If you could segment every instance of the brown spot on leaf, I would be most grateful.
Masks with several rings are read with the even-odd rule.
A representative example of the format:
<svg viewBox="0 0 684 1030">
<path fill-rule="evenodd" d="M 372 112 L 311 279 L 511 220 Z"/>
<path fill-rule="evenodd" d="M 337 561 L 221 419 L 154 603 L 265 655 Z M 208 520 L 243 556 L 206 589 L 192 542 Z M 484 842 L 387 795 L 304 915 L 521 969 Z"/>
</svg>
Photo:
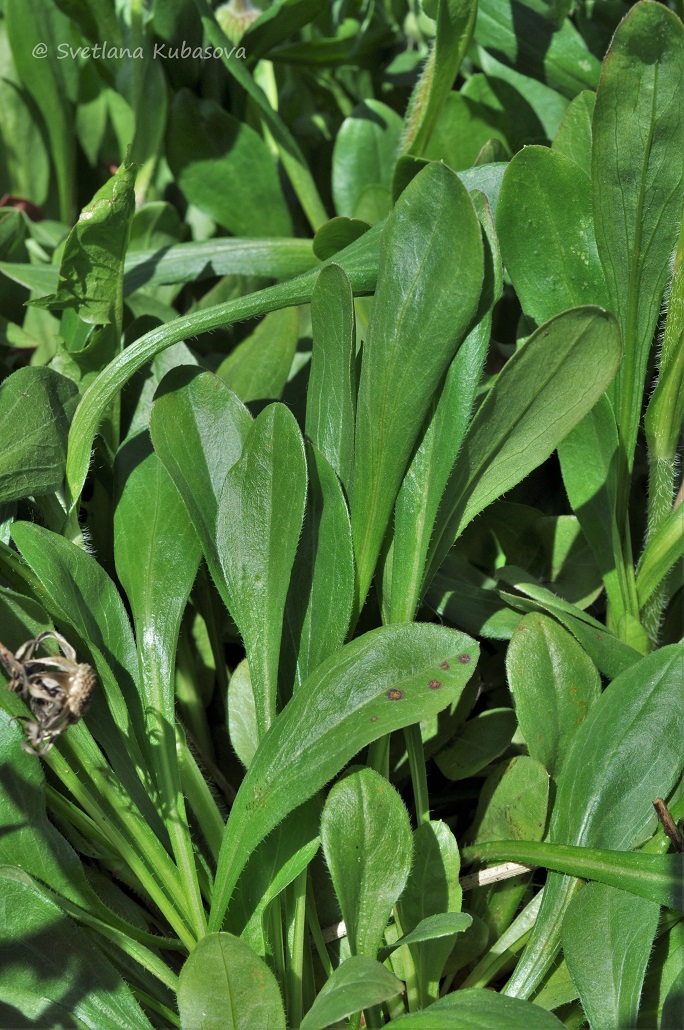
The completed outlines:
<svg viewBox="0 0 684 1030">
<path fill-rule="evenodd" d="M 440 669 L 445 670 L 443 671 L 449 670 L 450 666 L 448 662 L 446 661 L 445 661 L 440 664 Z"/>
<path fill-rule="evenodd" d="M 429 689 L 434 690 L 438 690 L 442 688 L 442 682 L 436 679 L 432 679 L 434 680 L 429 681 L 428 685 Z"/>
<path fill-rule="evenodd" d="M 386 695 L 389 700 L 394 701 L 401 700 L 404 696 L 404 691 L 397 688 L 392 688 L 386 691 Z"/>
<path fill-rule="evenodd" d="M 378 718 L 377 716 L 371 716 L 369 720 L 373 723 L 377 722 Z"/>
<path fill-rule="evenodd" d="M 471 655 L 466 653 L 459 655 L 458 661 L 462 664 L 466 664 L 470 663 L 471 659 Z"/>
</svg>

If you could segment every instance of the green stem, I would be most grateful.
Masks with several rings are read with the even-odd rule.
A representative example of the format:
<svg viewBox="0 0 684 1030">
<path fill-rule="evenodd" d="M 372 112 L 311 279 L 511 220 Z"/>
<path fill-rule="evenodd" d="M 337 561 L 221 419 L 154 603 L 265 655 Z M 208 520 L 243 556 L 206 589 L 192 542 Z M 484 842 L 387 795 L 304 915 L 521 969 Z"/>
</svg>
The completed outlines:
<svg viewBox="0 0 684 1030">
<path fill-rule="evenodd" d="M 205 778 L 188 746 L 181 728 L 177 724 L 176 729 L 177 738 L 176 743 L 179 758 L 182 789 L 197 820 L 215 862 L 217 861 L 223 836 L 225 822 Z"/>
<path fill-rule="evenodd" d="M 303 967 L 306 921 L 307 870 L 304 869 L 288 887 L 286 893 L 286 908 L 288 920 L 286 982 L 286 1008 L 290 1025 L 296 1028 L 300 1025 L 303 1013 Z"/>
<path fill-rule="evenodd" d="M 113 797 L 112 785 L 98 770 L 87 764 L 83 765 L 79 760 L 80 746 L 72 744 L 62 743 L 63 751 L 71 751 L 81 767 L 78 771 L 70 766 L 63 755 L 53 750 L 46 756 L 45 761 L 93 820 L 115 851 L 129 867 L 188 950 L 195 948 L 196 940 L 190 932 L 182 915 L 186 906 L 178 903 L 182 897 L 177 870 L 156 838 L 152 836 L 146 824 L 126 794 Z"/>
<path fill-rule="evenodd" d="M 306 911 L 309 930 L 326 978 L 329 979 L 333 972 L 333 966 L 323 936 L 318 916 L 315 898 L 311 881 L 307 878 L 307 885 L 306 890 L 307 898 Z"/>
<path fill-rule="evenodd" d="M 416 822 L 417 826 L 430 821 L 430 809 L 425 759 L 422 738 L 419 724 L 413 724 L 405 728 L 404 734 L 413 789 L 416 814 Z"/>
<path fill-rule="evenodd" d="M 374 741 L 369 745 L 366 765 L 377 772 L 385 778 L 389 780 L 389 757 L 390 735 L 387 734 Z"/>
</svg>

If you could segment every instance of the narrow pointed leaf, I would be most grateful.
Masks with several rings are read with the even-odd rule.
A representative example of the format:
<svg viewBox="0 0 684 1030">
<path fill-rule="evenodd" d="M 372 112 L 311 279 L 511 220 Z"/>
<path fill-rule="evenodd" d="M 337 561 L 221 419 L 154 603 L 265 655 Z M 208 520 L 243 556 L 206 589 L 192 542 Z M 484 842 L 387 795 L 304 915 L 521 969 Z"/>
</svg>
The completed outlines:
<svg viewBox="0 0 684 1030">
<path fill-rule="evenodd" d="M 354 565 L 349 514 L 340 482 L 325 458 L 308 442 L 306 448 L 309 477 L 305 518 L 295 560 L 286 604 L 280 679 L 287 697 L 296 690 L 316 667 L 343 644 L 348 630 L 354 591 Z"/>
<path fill-rule="evenodd" d="M 220 927 L 239 875 L 256 845 L 292 810 L 313 795 L 368 743 L 391 731 L 429 717 L 457 701 L 471 676 L 479 650 L 469 637 L 442 627 L 424 624 L 380 628 L 352 641 L 316 669 L 281 713 L 259 747 L 231 809 L 218 864 L 210 923 L 212 928 Z"/>
<path fill-rule="evenodd" d="M 558 444 L 595 404 L 615 374 L 620 355 L 619 332 L 611 315 L 599 308 L 583 307 L 564 312 L 543 325 L 521 346 L 507 363 L 476 413 L 467 432 L 454 475 L 446 491 L 441 514 L 437 523 L 430 567 L 434 572 L 448 552 L 453 542 L 476 515 L 545 460 Z"/>
<path fill-rule="evenodd" d="M 331 465 L 349 493 L 354 452 L 354 429 L 356 394 L 356 370 L 355 319 L 352 288 L 347 276 L 340 266 L 333 264 L 321 271 L 312 295 L 311 310 L 313 345 L 306 406 L 306 434 Z"/>
<path fill-rule="evenodd" d="M 485 244 L 485 278 L 475 323 L 451 363 L 437 397 L 431 404 L 421 438 L 403 480 L 396 500 L 391 542 L 384 562 L 382 600 L 383 616 L 385 623 L 409 621 L 413 618 L 424 588 L 425 563 L 438 509 L 470 419 L 488 348 L 491 331 L 492 310 L 502 291 L 503 270 L 490 209 L 483 194 L 476 192 L 470 195 L 482 225 Z"/>
</svg>

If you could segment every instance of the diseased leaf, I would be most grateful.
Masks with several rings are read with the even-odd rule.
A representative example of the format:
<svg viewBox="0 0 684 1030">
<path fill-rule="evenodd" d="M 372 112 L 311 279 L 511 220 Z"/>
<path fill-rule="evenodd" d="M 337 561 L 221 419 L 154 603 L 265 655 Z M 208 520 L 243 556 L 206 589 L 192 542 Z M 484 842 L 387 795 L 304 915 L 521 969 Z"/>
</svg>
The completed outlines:
<svg viewBox="0 0 684 1030">
<path fill-rule="evenodd" d="M 292 810 L 316 792 L 368 743 L 387 733 L 430 716 L 456 702 L 470 678 L 478 652 L 476 644 L 464 635 L 429 623 L 378 628 L 356 639 L 319 665 L 274 722 L 269 734 L 262 740 L 231 809 L 217 869 L 210 924 L 212 929 L 220 927 L 239 875 L 255 846 Z"/>
</svg>

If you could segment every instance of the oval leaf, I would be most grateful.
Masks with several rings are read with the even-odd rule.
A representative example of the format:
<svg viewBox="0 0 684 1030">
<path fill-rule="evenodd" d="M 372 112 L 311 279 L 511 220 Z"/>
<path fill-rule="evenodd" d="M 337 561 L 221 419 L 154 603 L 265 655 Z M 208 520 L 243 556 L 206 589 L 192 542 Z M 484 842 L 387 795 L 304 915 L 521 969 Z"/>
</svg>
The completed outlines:
<svg viewBox="0 0 684 1030">
<path fill-rule="evenodd" d="M 352 954 L 376 956 L 393 907 L 403 890 L 411 868 L 412 838 L 408 813 L 398 793 L 389 782 L 372 769 L 368 768 L 352 773 L 331 789 L 321 816 L 322 846 L 343 917 Z"/>
<path fill-rule="evenodd" d="M 300 1030 L 322 1030 L 352 1014 L 380 1003 L 404 991 L 404 984 L 378 962 L 365 955 L 357 955 L 347 959 L 333 972 L 300 1024 Z"/>
<path fill-rule="evenodd" d="M 186 961 L 181 971 L 178 995 L 178 1006 L 183 1030 L 196 1030 L 199 1026 L 206 1030 L 252 1030 L 257 1027 L 267 1030 L 286 1030 L 286 1020 L 280 991 L 275 977 L 269 968 L 246 943 L 228 933 L 213 933 L 203 938 Z"/>
</svg>

